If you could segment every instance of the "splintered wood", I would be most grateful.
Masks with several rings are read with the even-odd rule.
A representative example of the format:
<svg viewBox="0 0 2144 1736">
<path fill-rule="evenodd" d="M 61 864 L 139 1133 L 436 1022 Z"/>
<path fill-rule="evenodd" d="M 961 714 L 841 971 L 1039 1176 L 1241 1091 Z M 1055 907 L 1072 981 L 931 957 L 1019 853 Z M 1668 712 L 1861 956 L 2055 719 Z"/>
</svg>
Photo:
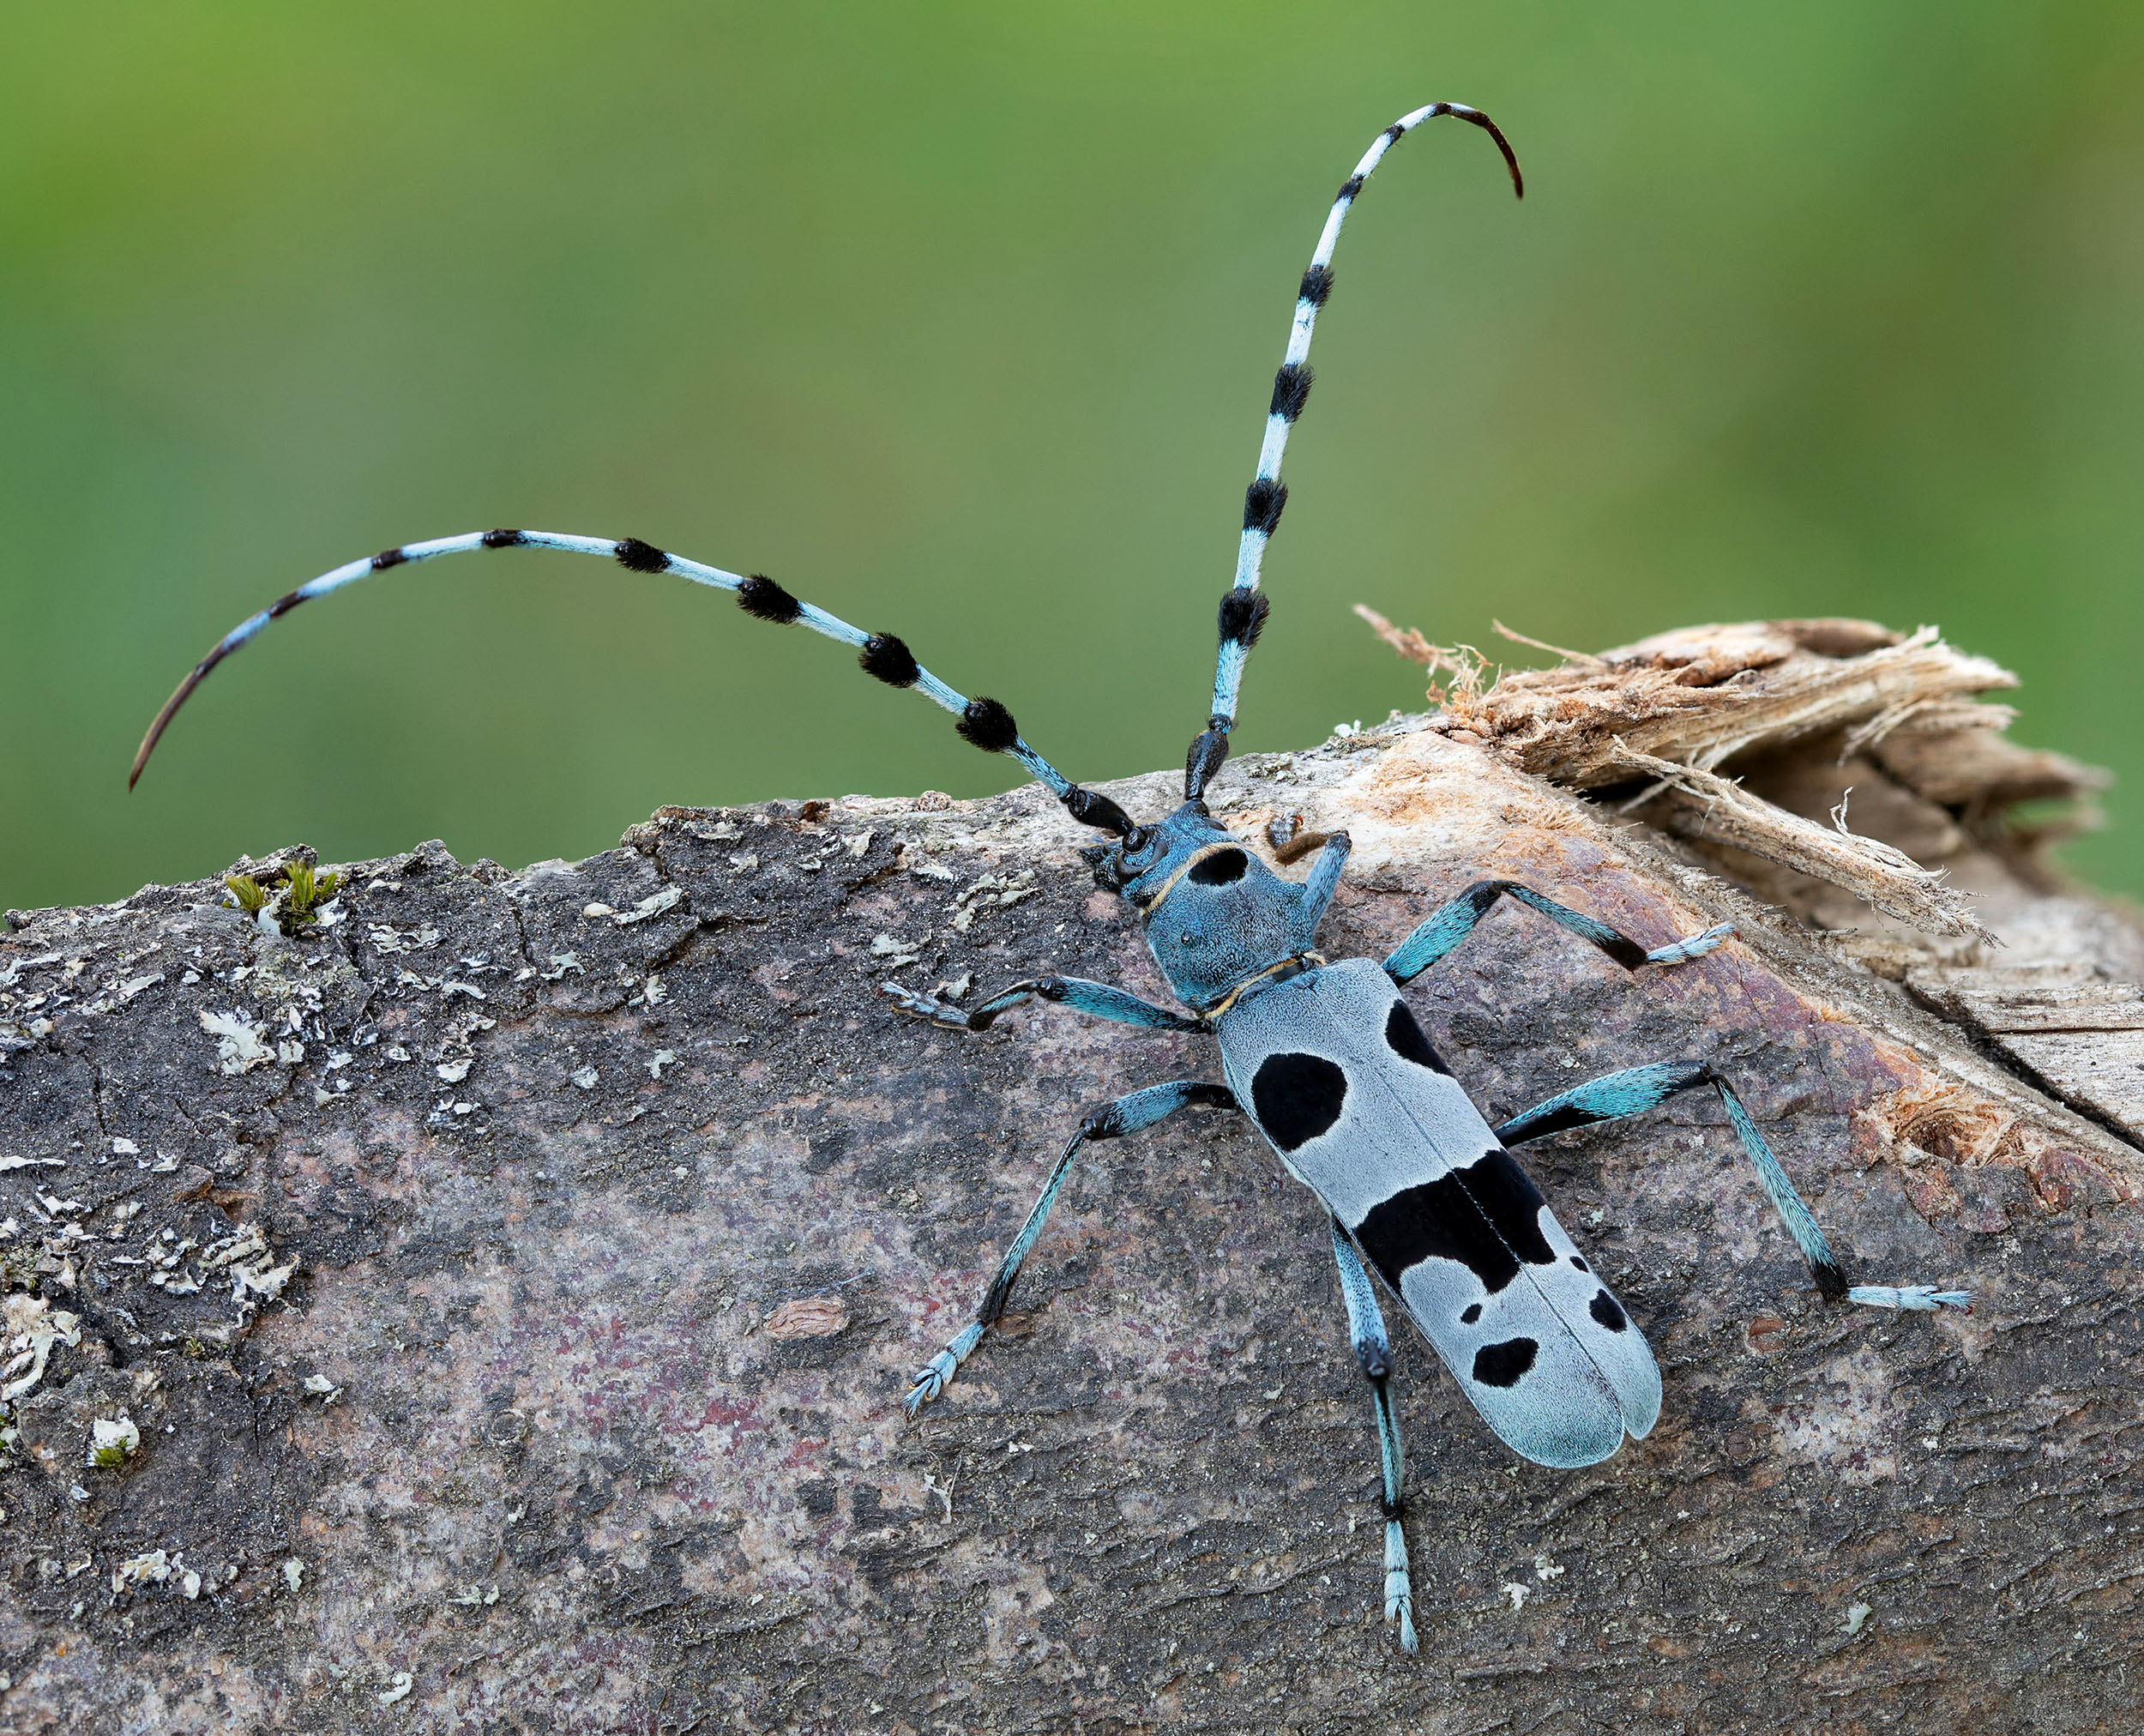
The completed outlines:
<svg viewBox="0 0 2144 1736">
<path fill-rule="evenodd" d="M 2059 754 L 2022 749 L 2002 736 L 2015 713 L 1977 696 L 2016 686 L 2016 678 L 1991 661 L 1954 650 L 1930 628 L 1904 636 L 1873 623 L 1832 618 L 1703 626 L 1677 630 L 1596 655 L 1565 652 L 1558 667 L 1507 673 L 1485 684 L 1483 660 L 1468 648 L 1445 649 L 1359 606 L 1357 612 L 1401 655 L 1453 675 L 1435 726 L 1454 739 L 1479 741 L 1515 768 L 1571 788 L 1619 797 L 1622 810 L 1720 854 L 1736 852 L 1845 892 L 1923 933 L 1987 941 L 1991 932 L 1940 861 L 1924 860 L 1910 842 L 1852 830 L 1850 792 L 1882 785 L 1887 813 L 1913 807 L 1906 829 L 1941 847 L 1972 841 L 2017 858 L 2063 828 L 2026 829 L 2006 811 L 2021 801 L 2080 802 L 2105 785 L 2105 775 Z M 1837 769 L 1835 805 L 1810 806 L 1810 767 Z M 1783 782 L 1804 799 L 1781 799 Z"/>
</svg>

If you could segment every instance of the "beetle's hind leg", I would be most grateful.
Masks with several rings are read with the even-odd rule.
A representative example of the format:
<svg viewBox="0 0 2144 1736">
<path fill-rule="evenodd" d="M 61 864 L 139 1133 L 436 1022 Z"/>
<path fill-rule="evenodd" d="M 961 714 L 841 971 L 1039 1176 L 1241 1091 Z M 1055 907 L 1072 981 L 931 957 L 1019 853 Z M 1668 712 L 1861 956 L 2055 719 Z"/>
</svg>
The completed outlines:
<svg viewBox="0 0 2144 1736">
<path fill-rule="evenodd" d="M 1391 1353 L 1385 1324 L 1367 1272 L 1337 1219 L 1331 1225 L 1334 1254 L 1348 1316 L 1351 1342 L 1358 1364 L 1370 1386 L 1378 1434 L 1382 1478 L 1382 1510 L 1385 1517 L 1384 1593 L 1386 1620 L 1397 1623 L 1400 1645 L 1408 1655 L 1416 1655 L 1419 1643 L 1413 1625 L 1410 1569 L 1402 1522 L 1405 1459 L 1389 1393 Z"/>
<path fill-rule="evenodd" d="M 1226 1085 L 1199 1081 L 1177 1081 L 1133 1092 L 1086 1114 L 1050 1172 L 1039 1197 L 1005 1254 L 973 1321 L 918 1372 L 903 1402 L 910 1416 L 941 1393 L 979 1342 L 985 1330 L 1000 1317 L 1027 1254 L 1031 1251 L 1081 1148 L 1090 1141 L 1114 1138 L 1152 1126 L 1180 1109 L 1198 1105 L 1232 1109 L 1240 1106 Z"/>
<path fill-rule="evenodd" d="M 1732 1127 L 1762 1187 L 1804 1258 L 1817 1287 L 1827 1299 L 1883 1308 L 1930 1311 L 1944 1307 L 1969 1309 L 1971 1293 L 1924 1286 L 1849 1285 L 1827 1239 L 1731 1084 L 1707 1062 L 1685 1062 L 1641 1066 L 1601 1076 L 1554 1096 L 1500 1124 L 1493 1131 L 1505 1146 L 1640 1112 L 1677 1092 L 1710 1084 L 1716 1089 Z"/>
</svg>

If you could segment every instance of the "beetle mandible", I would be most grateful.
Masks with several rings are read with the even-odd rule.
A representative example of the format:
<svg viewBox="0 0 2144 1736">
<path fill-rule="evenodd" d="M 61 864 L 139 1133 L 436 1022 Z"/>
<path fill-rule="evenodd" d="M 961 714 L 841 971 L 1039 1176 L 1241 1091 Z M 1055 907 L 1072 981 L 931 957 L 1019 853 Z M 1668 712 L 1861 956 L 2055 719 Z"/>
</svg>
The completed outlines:
<svg viewBox="0 0 2144 1736">
<path fill-rule="evenodd" d="M 1108 796 L 1073 783 L 1027 743 L 1003 704 L 960 694 L 925 670 L 895 635 L 866 632 L 793 596 L 773 580 L 703 565 L 642 542 L 503 528 L 404 545 L 336 569 L 292 591 L 220 639 L 182 682 L 151 724 L 133 763 L 130 788 L 178 708 L 218 663 L 292 608 L 379 571 L 477 548 L 539 547 L 599 555 L 638 573 L 665 573 L 731 593 L 759 620 L 799 625 L 853 647 L 864 672 L 955 713 L 958 733 L 979 748 L 1014 756 L 1081 822 L 1111 836 L 1087 853 L 1099 881 L 1131 906 L 1182 1012 L 1098 982 L 1045 975 L 1014 985 L 970 1011 L 889 982 L 883 991 L 901 1010 L 953 1030 L 979 1031 L 1031 998 L 1137 1027 L 1211 1034 L 1220 1046 L 1224 1082 L 1180 1080 L 1133 1091 L 1087 1114 L 1069 1141 L 970 1323 L 919 1371 L 905 1401 L 911 1414 L 939 1395 L 998 1317 L 1079 1150 L 1147 1128 L 1192 1105 L 1246 1112 L 1287 1169 L 1326 1206 L 1354 1355 L 1371 1393 L 1382 1472 L 1385 1613 L 1406 1652 L 1417 1650 L 1403 1521 L 1404 1457 L 1388 1387 L 1392 1354 L 1370 1271 L 1400 1299 L 1489 1427 L 1527 1460 L 1565 1468 L 1599 1462 L 1652 1428 L 1661 1405 L 1660 1374 L 1642 1333 L 1566 1233 L 1509 1148 L 1527 1140 L 1641 1112 L 1679 1091 L 1710 1086 L 1823 1296 L 1871 1306 L 1926 1311 L 1969 1305 L 1968 1294 L 1926 1286 L 1850 1286 L 1822 1232 L 1727 1079 L 1702 1060 L 1640 1065 L 1575 1086 L 1491 1128 L 1425 1039 L 1400 990 L 1457 946 L 1502 895 L 1529 906 L 1629 969 L 1674 967 L 1711 953 L 1733 933 L 1728 924 L 1649 948 L 1602 922 L 1510 880 L 1479 880 L 1435 910 L 1384 961 L 1325 959 L 1316 938 L 1350 851 L 1345 831 L 1328 837 L 1301 884 L 1280 877 L 1213 818 L 1202 797 L 1227 753 L 1244 665 L 1268 616 L 1259 570 L 1286 503 L 1281 459 L 1313 385 L 1307 359 L 1345 217 L 1390 148 L 1428 120 L 1449 115 L 1487 132 L 1523 197 L 1520 166 L 1502 130 L 1481 111 L 1442 101 L 1410 112 L 1379 135 L 1335 196 L 1301 285 L 1244 508 L 1235 580 L 1220 604 L 1218 660 L 1208 720 L 1187 753 L 1183 804 L 1164 819 L 1138 823 Z"/>
</svg>

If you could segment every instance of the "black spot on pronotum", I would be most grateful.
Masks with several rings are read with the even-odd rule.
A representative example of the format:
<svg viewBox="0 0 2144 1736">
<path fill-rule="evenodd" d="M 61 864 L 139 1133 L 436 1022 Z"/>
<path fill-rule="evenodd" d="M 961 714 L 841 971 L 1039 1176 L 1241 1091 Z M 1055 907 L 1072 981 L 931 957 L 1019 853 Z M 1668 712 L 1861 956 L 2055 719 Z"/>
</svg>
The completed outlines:
<svg viewBox="0 0 2144 1736">
<path fill-rule="evenodd" d="M 1580 1272 L 1589 1272 L 1591 1269 L 1584 1258 L 1575 1254 L 1569 1257 L 1570 1264 Z"/>
<path fill-rule="evenodd" d="M 1247 531 L 1256 531 L 1270 537 L 1276 529 L 1286 501 L 1287 491 L 1286 485 L 1273 479 L 1259 478 L 1251 484 L 1246 492 L 1243 527 Z"/>
<path fill-rule="evenodd" d="M 867 673 L 888 684 L 903 688 L 912 684 L 921 673 L 920 666 L 903 641 L 890 634 L 873 634 L 866 642 L 858 655 L 858 666 Z"/>
<path fill-rule="evenodd" d="M 803 605 L 780 584 L 764 576 L 756 575 L 744 578 L 737 593 L 739 607 L 755 618 L 775 624 L 792 623 L 798 618 Z"/>
<path fill-rule="evenodd" d="M 1365 177 L 1357 174 L 1350 177 L 1336 196 L 1336 200 L 1351 201 L 1359 194 L 1364 185 Z"/>
<path fill-rule="evenodd" d="M 523 541 L 523 532 L 517 528 L 496 528 L 484 533 L 480 545 L 488 550 L 521 546 Z"/>
<path fill-rule="evenodd" d="M 370 564 L 373 570 L 382 570 L 407 563 L 409 558 L 400 547 L 385 549 L 372 557 Z"/>
<path fill-rule="evenodd" d="M 629 537 L 619 541 L 615 551 L 615 558 L 621 565 L 630 570 L 645 573 L 660 572 L 666 567 L 669 558 L 665 552 L 639 539 Z"/>
<path fill-rule="evenodd" d="M 1224 643 L 1233 642 L 1248 650 L 1256 644 L 1270 610 L 1270 601 L 1262 592 L 1233 588 L 1223 594 L 1218 611 L 1218 635 Z"/>
<path fill-rule="evenodd" d="M 1298 292 L 1298 299 L 1321 308 L 1329 297 L 1334 280 L 1333 271 L 1327 266 L 1313 265 L 1304 272 Z"/>
<path fill-rule="evenodd" d="M 989 697 L 978 697 L 968 702 L 956 724 L 957 733 L 972 744 L 991 752 L 1008 752 L 1019 739 L 1018 728 L 1009 711 L 1000 702 Z"/>
<path fill-rule="evenodd" d="M 1306 363 L 1288 363 L 1277 371 L 1269 407 L 1269 415 L 1280 415 L 1292 424 L 1299 418 L 1306 404 L 1316 376 Z"/>
<path fill-rule="evenodd" d="M 1199 859 L 1187 871 L 1186 878 L 1193 883 L 1213 886 L 1232 883 L 1241 879 L 1246 871 L 1249 859 L 1240 848 L 1226 847 Z"/>
<path fill-rule="evenodd" d="M 1620 1333 L 1627 1329 L 1628 1321 L 1624 1311 L 1615 1299 L 1604 1288 L 1598 1291 L 1589 1305 L 1589 1313 L 1595 1321 L 1611 1333 Z"/>
<path fill-rule="evenodd" d="M 1385 1036 L 1389 1049 L 1408 1061 L 1442 1075 L 1449 1076 L 1450 1070 L 1431 1047 L 1404 1002 L 1394 1001 L 1386 1020 Z"/>
<path fill-rule="evenodd" d="M 1471 1325 L 1478 1323 L 1482 1316 L 1483 1311 L 1481 1304 L 1477 1303 L 1469 1305 L 1462 1312 L 1460 1317 L 1462 1324 Z"/>
<path fill-rule="evenodd" d="M 1482 1347 L 1476 1353 L 1472 1365 L 1473 1378 L 1483 1385 L 1507 1389 L 1515 1384 L 1533 1366 L 1539 1353 L 1539 1343 L 1532 1338 L 1519 1337 Z"/>
<path fill-rule="evenodd" d="M 1262 1130 L 1282 1151 L 1292 1152 L 1328 1131 L 1340 1118 L 1347 1094 L 1347 1080 L 1342 1069 L 1329 1059 L 1310 1054 L 1284 1052 L 1267 1056 L 1254 1074 L 1251 1090 L 1253 1112 Z"/>
</svg>

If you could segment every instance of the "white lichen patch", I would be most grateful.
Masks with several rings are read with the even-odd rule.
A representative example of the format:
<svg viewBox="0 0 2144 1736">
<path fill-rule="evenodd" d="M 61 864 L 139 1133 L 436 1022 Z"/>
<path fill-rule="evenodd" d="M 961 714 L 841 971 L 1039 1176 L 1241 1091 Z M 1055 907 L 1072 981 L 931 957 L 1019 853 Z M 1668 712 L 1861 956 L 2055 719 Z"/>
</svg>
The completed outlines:
<svg viewBox="0 0 2144 1736">
<path fill-rule="evenodd" d="M 281 1571 L 287 1590 L 294 1594 L 302 1588 L 306 1570 L 305 1563 L 295 1557 L 286 1558 L 281 1564 Z"/>
<path fill-rule="evenodd" d="M 1035 871 L 1030 867 L 1013 875 L 985 874 L 957 895 L 952 906 L 951 926 L 960 932 L 967 932 L 979 911 L 989 908 L 1008 907 L 1038 895 L 1042 889 L 1037 883 Z"/>
<path fill-rule="evenodd" d="M 405 931 L 392 925 L 374 924 L 370 926 L 370 938 L 374 949 L 382 954 L 400 954 L 426 949 L 437 944 L 441 938 L 440 930 L 428 925 Z"/>
<path fill-rule="evenodd" d="M 85 1463 L 93 1468 L 120 1468 L 141 1447 L 140 1428 L 129 1418 L 123 1416 L 117 1419 L 94 1419 L 92 1423 Z"/>
<path fill-rule="evenodd" d="M 874 937 L 869 949 L 874 957 L 886 961 L 886 968 L 897 969 L 918 961 L 921 942 L 905 939 L 887 932 L 882 932 Z"/>
<path fill-rule="evenodd" d="M 223 1270 L 232 1281 L 231 1300 L 238 1311 L 240 1324 L 250 1320 L 259 1305 L 280 1296 L 296 1269 L 296 1261 L 275 1264 L 274 1253 L 257 1224 L 248 1226 L 238 1233 L 211 1245 L 203 1253 L 200 1263 L 206 1271 Z"/>
<path fill-rule="evenodd" d="M 197 1014 L 202 1031 L 217 1039 L 218 1070 L 224 1075 L 234 1076 L 275 1060 L 276 1052 L 263 1041 L 266 1028 L 252 1022 L 236 1012 L 212 1012 L 204 1009 Z"/>
<path fill-rule="evenodd" d="M 8 1358 L 0 1372 L 0 1402 L 12 1402 L 33 1392 L 45 1374 L 51 1351 L 56 1343 L 77 1347 L 81 1342 L 79 1317 L 52 1307 L 45 1299 L 19 1293 L 6 1295 L 3 1305 Z"/>
<path fill-rule="evenodd" d="M 117 1564 L 111 1574 L 111 1588 L 115 1596 L 147 1584 L 163 1584 L 170 1579 L 174 1570 L 174 1561 L 166 1551 L 160 1548 L 129 1558 Z"/>
<path fill-rule="evenodd" d="M 611 919 L 615 925 L 622 926 L 643 923 L 665 913 L 680 902 L 684 895 L 680 889 L 670 886 L 641 901 L 629 911 L 614 913 Z"/>
</svg>

